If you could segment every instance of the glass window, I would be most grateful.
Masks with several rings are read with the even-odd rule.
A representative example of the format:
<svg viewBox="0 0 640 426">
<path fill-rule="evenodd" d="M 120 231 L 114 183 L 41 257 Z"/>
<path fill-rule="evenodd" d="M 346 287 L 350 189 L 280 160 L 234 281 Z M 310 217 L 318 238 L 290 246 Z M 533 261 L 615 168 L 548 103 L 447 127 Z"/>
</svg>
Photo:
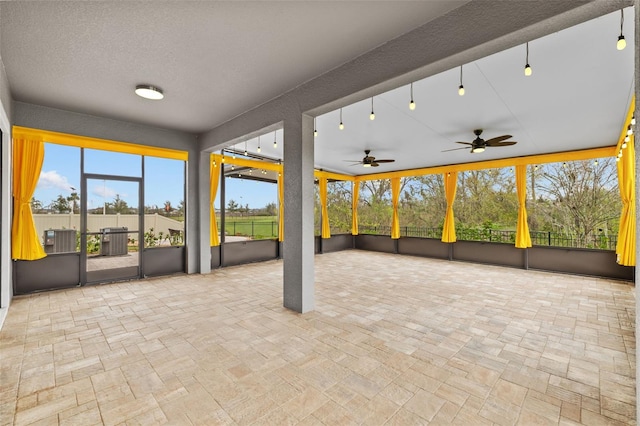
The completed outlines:
<svg viewBox="0 0 640 426">
<path fill-rule="evenodd" d="M 91 149 L 84 149 L 84 169 L 85 173 L 102 174 L 119 176 L 142 177 L 142 169 L 141 156 L 137 155 L 99 150 Z M 169 160 L 173 162 L 178 160 Z"/>
<path fill-rule="evenodd" d="M 185 161 L 152 157 L 144 157 L 144 196 L 145 202 L 144 211 L 145 215 L 144 222 L 144 229 L 145 247 L 151 247 L 173 245 L 184 245 L 185 213 Z"/>
<path fill-rule="evenodd" d="M 225 230 L 226 234 L 225 243 L 243 240 L 274 239 L 278 237 L 278 204 L 277 183 L 266 179 L 264 171 L 253 169 L 247 169 L 236 166 L 233 174 L 225 177 Z"/>
<path fill-rule="evenodd" d="M 44 245 L 44 232 L 48 230 L 80 230 L 80 148 L 53 144 L 45 142 L 45 152 L 43 164 L 40 175 L 31 203 L 32 210 L 37 231 Z M 75 250 L 79 252 L 79 244 L 75 243 Z M 69 244 L 65 244 L 65 251 L 68 251 Z M 76 236 L 76 243 L 80 240 Z M 50 252 L 46 246 L 45 251 Z"/>
</svg>

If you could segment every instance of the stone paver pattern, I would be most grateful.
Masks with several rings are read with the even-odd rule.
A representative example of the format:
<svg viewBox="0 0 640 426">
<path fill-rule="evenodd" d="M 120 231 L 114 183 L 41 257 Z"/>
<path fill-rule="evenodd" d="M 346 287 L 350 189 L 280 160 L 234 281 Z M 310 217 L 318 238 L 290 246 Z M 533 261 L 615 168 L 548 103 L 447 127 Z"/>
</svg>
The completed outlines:
<svg viewBox="0 0 640 426">
<path fill-rule="evenodd" d="M 396 425 L 635 424 L 635 304 L 633 284 L 628 282 L 352 250 L 315 256 L 315 311 L 302 315 L 282 307 L 282 261 L 273 261 L 220 269 L 204 275 L 185 275 L 79 288 L 15 297 L 0 335 L 0 425 L 222 424 L 259 425 Z"/>
</svg>

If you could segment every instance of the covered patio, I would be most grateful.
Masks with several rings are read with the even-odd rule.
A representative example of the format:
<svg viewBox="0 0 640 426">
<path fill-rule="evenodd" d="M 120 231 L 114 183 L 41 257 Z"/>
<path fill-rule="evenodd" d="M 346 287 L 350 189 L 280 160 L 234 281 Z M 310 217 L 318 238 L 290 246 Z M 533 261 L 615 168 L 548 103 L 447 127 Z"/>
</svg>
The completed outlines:
<svg viewBox="0 0 640 426">
<path fill-rule="evenodd" d="M 220 269 L 204 275 L 187 275 L 57 291 L 16 297 L 0 334 L 2 358 L 1 417 L 6 424 L 118 424 L 125 421 L 141 424 L 458 424 L 626 424 L 635 423 L 635 288 L 627 282 L 355 250 L 315 256 L 316 308 L 303 316 L 282 307 L 282 263 L 273 261 Z"/>
</svg>

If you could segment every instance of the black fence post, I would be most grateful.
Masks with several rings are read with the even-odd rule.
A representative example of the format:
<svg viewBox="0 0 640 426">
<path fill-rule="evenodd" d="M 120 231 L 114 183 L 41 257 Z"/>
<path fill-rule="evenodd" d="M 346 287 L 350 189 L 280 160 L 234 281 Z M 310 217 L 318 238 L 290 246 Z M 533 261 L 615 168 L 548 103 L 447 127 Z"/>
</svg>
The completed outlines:
<svg viewBox="0 0 640 426">
<path fill-rule="evenodd" d="M 551 246 L 551 231 L 549 231 L 548 234 L 548 246 Z"/>
</svg>

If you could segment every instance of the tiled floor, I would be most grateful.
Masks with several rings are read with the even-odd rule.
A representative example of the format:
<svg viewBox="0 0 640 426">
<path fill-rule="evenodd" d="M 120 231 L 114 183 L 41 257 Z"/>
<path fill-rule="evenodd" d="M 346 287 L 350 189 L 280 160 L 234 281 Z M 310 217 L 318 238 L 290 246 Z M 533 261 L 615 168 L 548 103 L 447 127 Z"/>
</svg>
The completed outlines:
<svg viewBox="0 0 640 426">
<path fill-rule="evenodd" d="M 409 425 L 414 424 L 576 424 L 635 423 L 635 302 L 631 283 L 358 251 L 349 251 L 316 256 L 316 311 L 302 316 L 282 308 L 281 262 L 275 261 L 218 270 L 209 275 L 193 275 L 58 291 L 15 298 L 0 337 L 0 424 L 196 424 L 332 425 L 367 424 Z"/>
</svg>

